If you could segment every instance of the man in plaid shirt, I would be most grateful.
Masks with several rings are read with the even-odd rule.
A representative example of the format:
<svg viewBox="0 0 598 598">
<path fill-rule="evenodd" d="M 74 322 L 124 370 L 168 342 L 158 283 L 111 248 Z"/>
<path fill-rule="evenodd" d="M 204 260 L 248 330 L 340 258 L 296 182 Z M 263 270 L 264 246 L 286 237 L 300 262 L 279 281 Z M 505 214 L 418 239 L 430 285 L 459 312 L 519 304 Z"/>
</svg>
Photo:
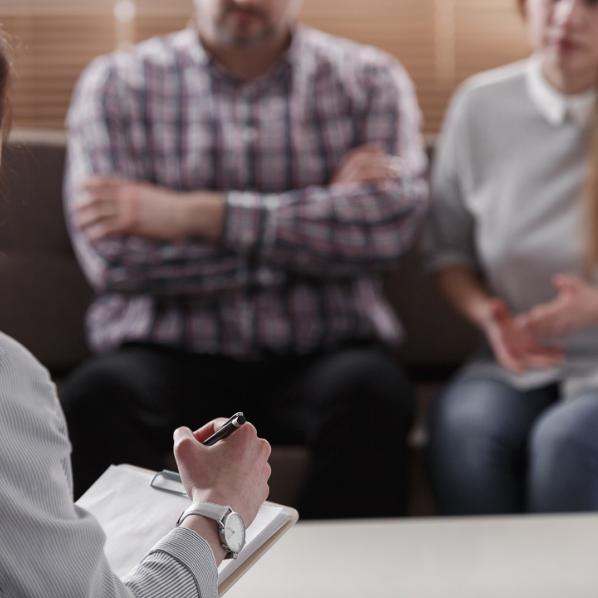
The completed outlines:
<svg viewBox="0 0 598 598">
<path fill-rule="evenodd" d="M 314 455 L 300 505 L 304 517 L 384 516 L 400 513 L 405 503 L 405 440 L 412 409 L 411 395 L 389 349 L 400 339 L 400 327 L 381 291 L 381 277 L 411 245 L 426 203 L 425 158 L 420 131 L 420 115 L 410 80 L 398 62 L 383 52 L 298 25 L 299 0 L 195 0 L 196 19 L 193 27 L 96 60 L 81 76 L 68 117 L 69 149 L 66 189 L 69 224 L 79 259 L 97 294 L 88 316 L 89 341 L 98 354 L 73 375 L 63 395 L 71 433 L 76 493 L 80 493 L 113 461 L 160 468 L 175 426 L 242 409 L 274 444 L 306 443 Z"/>
</svg>

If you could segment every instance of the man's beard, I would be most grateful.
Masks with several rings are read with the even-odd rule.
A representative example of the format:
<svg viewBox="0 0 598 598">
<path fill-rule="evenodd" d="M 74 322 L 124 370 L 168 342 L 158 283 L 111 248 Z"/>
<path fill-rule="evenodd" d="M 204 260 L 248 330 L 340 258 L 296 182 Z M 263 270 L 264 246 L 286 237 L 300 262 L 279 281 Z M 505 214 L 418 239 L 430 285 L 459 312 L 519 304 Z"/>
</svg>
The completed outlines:
<svg viewBox="0 0 598 598">
<path fill-rule="evenodd" d="M 229 44 L 238 47 L 249 47 L 258 45 L 272 38 L 275 32 L 268 15 L 262 11 L 251 9 L 239 9 L 233 5 L 227 7 L 216 23 L 216 27 L 223 40 Z M 262 26 L 258 29 L 246 32 L 241 28 L 232 28 L 227 25 L 228 16 L 237 12 L 252 15 L 261 22 Z"/>
</svg>

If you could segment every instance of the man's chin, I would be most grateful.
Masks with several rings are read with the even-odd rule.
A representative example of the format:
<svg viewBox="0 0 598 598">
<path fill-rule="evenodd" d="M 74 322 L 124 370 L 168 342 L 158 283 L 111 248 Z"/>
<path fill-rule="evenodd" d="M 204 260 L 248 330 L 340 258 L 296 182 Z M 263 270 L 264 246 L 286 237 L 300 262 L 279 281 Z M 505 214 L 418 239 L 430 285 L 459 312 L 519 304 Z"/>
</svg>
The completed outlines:
<svg viewBox="0 0 598 598">
<path fill-rule="evenodd" d="M 244 48 L 258 47 L 268 42 L 273 37 L 269 31 L 256 32 L 252 33 L 246 32 L 229 32 L 223 32 L 223 36 L 227 44 L 235 47 Z"/>
</svg>

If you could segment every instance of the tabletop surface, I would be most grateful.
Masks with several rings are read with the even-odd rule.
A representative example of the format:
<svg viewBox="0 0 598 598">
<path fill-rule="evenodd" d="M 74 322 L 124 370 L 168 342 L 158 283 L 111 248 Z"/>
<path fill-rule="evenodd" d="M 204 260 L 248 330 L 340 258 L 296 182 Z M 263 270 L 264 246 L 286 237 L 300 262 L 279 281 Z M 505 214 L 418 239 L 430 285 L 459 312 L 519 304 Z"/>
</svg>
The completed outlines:
<svg viewBox="0 0 598 598">
<path fill-rule="evenodd" d="M 300 523 L 291 530 L 226 594 L 226 598 L 508 598 L 598 598 L 598 515 L 444 518 Z"/>
</svg>

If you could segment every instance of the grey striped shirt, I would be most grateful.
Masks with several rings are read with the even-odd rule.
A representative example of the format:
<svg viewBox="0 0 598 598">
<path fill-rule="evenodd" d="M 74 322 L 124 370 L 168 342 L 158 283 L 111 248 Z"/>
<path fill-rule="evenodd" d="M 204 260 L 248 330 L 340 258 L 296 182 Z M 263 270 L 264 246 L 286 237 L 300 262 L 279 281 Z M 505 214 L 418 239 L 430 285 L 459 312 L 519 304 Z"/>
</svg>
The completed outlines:
<svg viewBox="0 0 598 598">
<path fill-rule="evenodd" d="M 88 513 L 73 504 L 70 459 L 70 447 L 64 418 L 56 394 L 55 388 L 46 370 L 17 342 L 0 333 L 0 598 L 169 597 L 185 598 L 190 597 L 215 598 L 217 594 L 217 569 L 209 545 L 192 530 L 180 528 L 173 530 L 155 546 L 140 564 L 122 582 L 110 569 L 103 552 L 105 536 L 95 519 Z"/>
</svg>

